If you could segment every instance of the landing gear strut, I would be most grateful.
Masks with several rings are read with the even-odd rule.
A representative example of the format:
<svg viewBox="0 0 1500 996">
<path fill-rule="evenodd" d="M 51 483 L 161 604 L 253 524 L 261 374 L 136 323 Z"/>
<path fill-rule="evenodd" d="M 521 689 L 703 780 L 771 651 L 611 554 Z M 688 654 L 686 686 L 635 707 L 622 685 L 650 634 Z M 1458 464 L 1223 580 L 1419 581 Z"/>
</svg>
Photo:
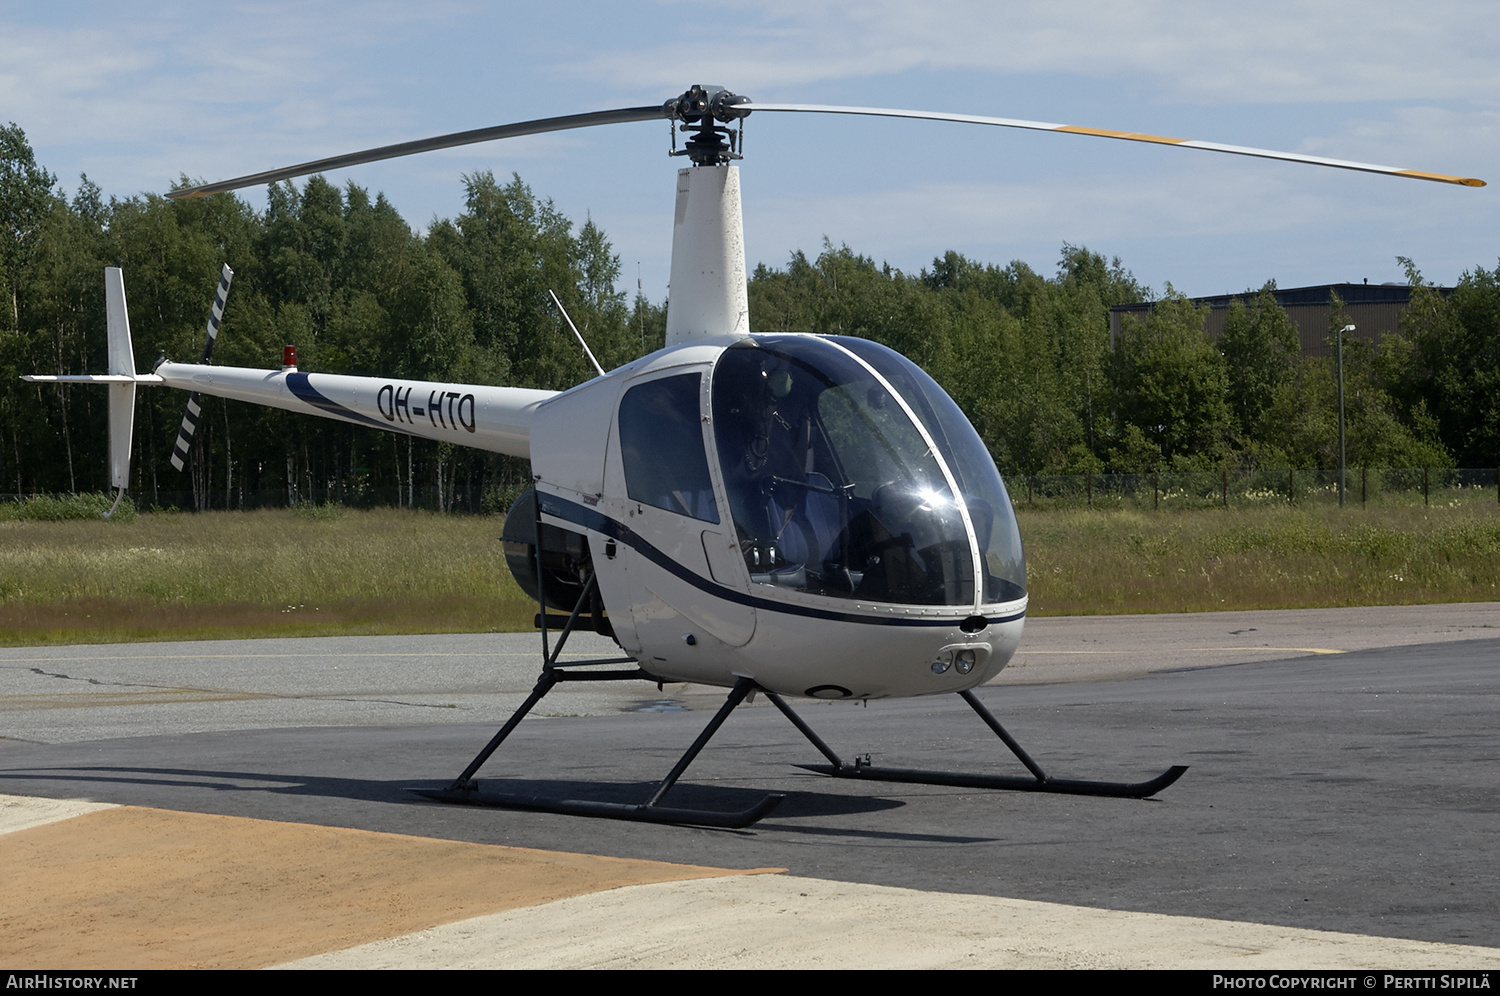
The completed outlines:
<svg viewBox="0 0 1500 996">
<path fill-rule="evenodd" d="M 559 659 L 570 634 L 580 628 L 609 632 L 597 594 L 597 577 L 591 570 L 554 646 L 549 648 L 548 626 L 551 619 L 547 611 L 543 548 L 544 533 L 538 500 L 535 524 L 538 610 L 537 624 L 541 631 L 543 670 L 529 696 L 448 788 L 437 790 L 416 789 L 418 794 L 437 801 L 656 823 L 704 826 L 735 829 L 751 825 L 770 813 L 785 795 L 769 793 L 748 809 L 734 813 L 663 806 L 660 802 L 733 711 L 757 686 L 748 678 L 739 679 L 723 705 L 646 801 L 636 805 L 586 800 L 554 798 L 482 791 L 474 776 L 526 716 L 558 683 L 572 681 L 660 680 L 639 666 L 620 668 L 622 664 L 637 664 L 633 657 L 619 657 L 563 662 Z"/>
<path fill-rule="evenodd" d="M 563 662 L 559 658 L 569 635 L 577 628 L 607 631 L 598 615 L 597 578 L 591 571 L 574 608 L 561 629 L 555 647 L 549 648 L 547 612 L 545 584 L 538 583 L 538 623 L 542 634 L 543 670 L 530 695 L 447 789 L 415 791 L 435 801 L 647 822 L 738 829 L 754 824 L 774 810 L 785 795 L 771 792 L 747 809 L 733 812 L 663 806 L 662 800 L 738 705 L 753 692 L 760 690 L 830 763 L 798 766 L 833 777 L 996 790 L 1015 790 L 1144 799 L 1172 785 L 1188 768 L 1177 764 L 1151 780 L 1132 783 L 1053 778 L 1045 773 L 970 689 L 958 694 L 1031 772 L 1031 777 L 974 774 L 882 767 L 870 764 L 868 754 L 847 762 L 834 752 L 779 695 L 759 687 L 751 678 L 740 677 L 722 706 L 646 801 L 631 804 L 482 791 L 474 776 L 538 702 L 562 681 L 659 680 L 640 666 L 621 668 L 616 665 L 637 663 L 632 657 Z M 537 546 L 538 572 L 540 577 L 542 530 L 538 511 Z M 590 609 L 588 621 L 580 623 L 586 608 Z"/>
</svg>

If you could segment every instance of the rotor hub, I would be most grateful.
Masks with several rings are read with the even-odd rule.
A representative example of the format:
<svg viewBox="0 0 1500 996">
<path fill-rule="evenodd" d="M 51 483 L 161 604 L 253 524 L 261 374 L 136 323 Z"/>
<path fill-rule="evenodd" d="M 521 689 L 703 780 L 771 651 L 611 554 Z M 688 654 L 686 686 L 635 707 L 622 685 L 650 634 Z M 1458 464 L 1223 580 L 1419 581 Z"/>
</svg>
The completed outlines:
<svg viewBox="0 0 1500 996">
<path fill-rule="evenodd" d="M 749 115 L 748 99 L 721 87 L 695 84 L 681 95 L 663 103 L 663 115 L 672 121 L 672 147 L 668 155 L 677 156 L 686 155 L 695 166 L 720 165 L 742 158 L 743 119 Z M 677 148 L 676 138 L 679 127 L 688 137 L 682 149 Z M 735 121 L 741 121 L 739 127 L 728 127 Z"/>
</svg>

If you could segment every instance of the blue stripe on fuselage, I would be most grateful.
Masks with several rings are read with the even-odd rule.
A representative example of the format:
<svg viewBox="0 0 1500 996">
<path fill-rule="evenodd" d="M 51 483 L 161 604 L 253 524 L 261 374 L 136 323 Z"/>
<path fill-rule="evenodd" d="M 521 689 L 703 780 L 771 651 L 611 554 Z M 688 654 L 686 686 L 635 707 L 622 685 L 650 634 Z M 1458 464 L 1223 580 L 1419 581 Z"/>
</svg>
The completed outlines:
<svg viewBox="0 0 1500 996">
<path fill-rule="evenodd" d="M 673 560 L 630 528 L 594 509 L 555 496 L 538 492 L 539 507 L 543 513 L 599 533 L 631 547 L 648 560 L 682 580 L 717 598 L 765 611 L 860 624 L 935 627 L 956 627 L 968 616 L 945 618 L 898 616 L 874 616 L 792 604 L 754 596 L 714 583 Z M 999 624 L 1024 618 L 1025 610 L 1007 615 L 987 618 L 987 624 Z"/>
<path fill-rule="evenodd" d="M 339 419 L 390 431 L 404 432 L 407 434 L 416 435 L 400 425 L 379 421 L 348 408 L 323 395 L 310 385 L 307 373 L 291 373 L 286 376 L 286 384 L 294 396 L 328 415 Z"/>
</svg>

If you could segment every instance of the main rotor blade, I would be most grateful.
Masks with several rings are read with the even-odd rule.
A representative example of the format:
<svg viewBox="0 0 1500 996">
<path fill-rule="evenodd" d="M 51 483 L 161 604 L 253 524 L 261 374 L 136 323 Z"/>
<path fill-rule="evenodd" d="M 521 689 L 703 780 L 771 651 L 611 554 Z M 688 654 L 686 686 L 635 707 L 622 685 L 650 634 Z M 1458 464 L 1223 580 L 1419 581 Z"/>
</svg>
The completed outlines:
<svg viewBox="0 0 1500 996">
<path fill-rule="evenodd" d="M 547 118 L 449 134 L 347 154 L 204 185 L 173 190 L 166 195 L 172 199 L 195 198 L 256 185 L 265 184 L 339 168 L 459 146 L 535 134 L 601 125 L 663 119 L 664 113 L 661 104 L 645 107 L 624 108 Z"/>
<path fill-rule="evenodd" d="M 1281 160 L 1477 187 L 1487 185 L 1483 180 L 1380 165 L 1247 147 L 1087 127 L 1005 118 L 950 113 L 881 108 L 827 105 L 768 103 L 748 101 L 738 105 L 751 111 L 821 113 L 924 119 L 1041 131 L 1058 132 L 1174 146 L 1216 152 Z"/>
</svg>

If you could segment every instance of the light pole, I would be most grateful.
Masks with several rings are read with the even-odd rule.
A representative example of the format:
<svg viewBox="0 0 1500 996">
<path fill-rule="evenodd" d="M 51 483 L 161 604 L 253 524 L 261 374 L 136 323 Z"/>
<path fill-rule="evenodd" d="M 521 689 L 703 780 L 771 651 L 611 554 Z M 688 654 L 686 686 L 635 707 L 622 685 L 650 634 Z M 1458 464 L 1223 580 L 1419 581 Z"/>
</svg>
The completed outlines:
<svg viewBox="0 0 1500 996">
<path fill-rule="evenodd" d="M 1340 508 L 1345 505 L 1345 492 L 1346 464 L 1345 445 L 1346 440 L 1345 427 L 1344 377 L 1342 342 L 1344 333 L 1356 331 L 1356 326 L 1348 323 L 1339 329 L 1337 339 L 1339 431 L 1339 465 L 1338 494 Z"/>
</svg>

